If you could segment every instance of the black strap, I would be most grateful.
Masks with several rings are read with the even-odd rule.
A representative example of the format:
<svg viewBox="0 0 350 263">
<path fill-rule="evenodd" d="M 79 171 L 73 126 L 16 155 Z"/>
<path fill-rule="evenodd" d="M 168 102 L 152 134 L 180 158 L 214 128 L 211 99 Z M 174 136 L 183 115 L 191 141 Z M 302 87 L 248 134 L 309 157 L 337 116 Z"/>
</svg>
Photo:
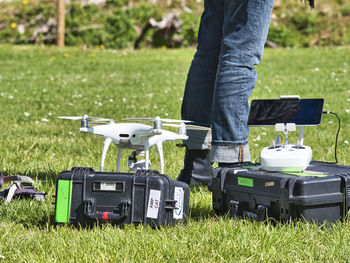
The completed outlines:
<svg viewBox="0 0 350 263">
<path fill-rule="evenodd" d="M 0 188 L 2 187 L 3 183 L 8 182 L 13 182 L 13 184 L 0 192 L 0 196 L 4 199 L 6 203 L 10 202 L 14 198 L 31 198 L 35 200 L 42 201 L 44 201 L 47 193 L 43 193 L 38 191 L 38 190 L 33 187 L 34 181 L 30 177 L 24 176 L 10 176 L 4 177 L 2 173 L 0 171 Z"/>
<path fill-rule="evenodd" d="M 73 167 L 72 170 L 72 176 L 75 175 L 81 175 L 79 174 L 87 175 L 93 173 L 94 173 L 94 172 L 93 168 L 89 167 Z"/>
<path fill-rule="evenodd" d="M 137 170 L 136 175 L 139 176 L 145 176 L 158 175 L 160 174 L 158 170 Z"/>
</svg>

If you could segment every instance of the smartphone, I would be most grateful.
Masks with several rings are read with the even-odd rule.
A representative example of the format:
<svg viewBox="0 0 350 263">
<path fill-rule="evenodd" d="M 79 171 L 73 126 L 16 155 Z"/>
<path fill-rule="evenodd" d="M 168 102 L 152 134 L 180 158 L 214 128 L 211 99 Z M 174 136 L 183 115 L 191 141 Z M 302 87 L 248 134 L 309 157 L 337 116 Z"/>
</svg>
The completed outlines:
<svg viewBox="0 0 350 263">
<path fill-rule="evenodd" d="M 277 123 L 293 123 L 298 126 L 308 126 L 319 125 L 321 121 L 324 99 L 263 99 L 259 100 L 252 100 L 247 124 L 250 126 L 273 126 Z"/>
</svg>

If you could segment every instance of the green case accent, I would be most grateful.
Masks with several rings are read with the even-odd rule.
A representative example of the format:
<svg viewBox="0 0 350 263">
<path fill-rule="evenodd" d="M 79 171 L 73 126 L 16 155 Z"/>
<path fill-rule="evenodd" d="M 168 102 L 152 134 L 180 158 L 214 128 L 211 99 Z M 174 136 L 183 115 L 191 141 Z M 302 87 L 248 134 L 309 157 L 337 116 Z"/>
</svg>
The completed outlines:
<svg viewBox="0 0 350 263">
<path fill-rule="evenodd" d="M 244 166 L 240 166 L 245 169 L 250 169 L 257 170 L 261 168 L 260 166 L 252 165 L 242 165 Z"/>
<path fill-rule="evenodd" d="M 238 177 L 238 185 L 250 187 L 253 187 L 254 183 L 253 185 L 253 179 L 249 178 L 242 177 Z"/>
<path fill-rule="evenodd" d="M 58 223 L 69 223 L 72 192 L 72 188 L 73 182 L 69 180 L 58 180 L 57 186 L 56 205 L 55 221 Z"/>
<path fill-rule="evenodd" d="M 320 174 L 322 173 L 318 174 L 309 173 L 297 172 L 285 172 L 285 174 L 298 176 L 313 177 L 318 177 L 322 178 L 323 177 L 327 177 L 327 175 L 325 174 Z"/>
</svg>

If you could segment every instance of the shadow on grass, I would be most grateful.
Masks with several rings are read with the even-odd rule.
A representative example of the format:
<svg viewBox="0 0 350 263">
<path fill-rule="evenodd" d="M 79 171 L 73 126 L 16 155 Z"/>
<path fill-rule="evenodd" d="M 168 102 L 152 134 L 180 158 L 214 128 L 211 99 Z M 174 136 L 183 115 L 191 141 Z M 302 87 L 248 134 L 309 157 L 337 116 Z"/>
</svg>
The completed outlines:
<svg viewBox="0 0 350 263">
<path fill-rule="evenodd" d="M 31 228 L 35 227 L 41 229 L 45 229 L 49 226 L 53 225 L 54 219 L 53 210 L 54 205 L 51 204 L 52 200 L 48 199 L 42 202 L 34 200 L 26 199 L 14 199 L 8 204 L 0 204 L 0 213 L 1 223 L 6 223 L 4 222 L 19 224 L 26 228 Z"/>
<path fill-rule="evenodd" d="M 33 173 L 32 176 L 38 180 L 47 182 L 50 185 L 54 185 L 56 184 L 56 180 L 58 175 L 58 173 L 53 171 L 45 171 L 41 172 L 41 171 L 38 173 Z M 29 175 L 30 177 L 30 174 Z"/>
<path fill-rule="evenodd" d="M 215 212 L 211 206 L 207 206 L 195 205 L 196 206 L 190 207 L 190 213 L 189 217 L 190 219 L 198 222 L 199 221 L 200 221 L 212 218 L 217 218 L 218 216 Z"/>
<path fill-rule="evenodd" d="M 195 198 L 194 200 L 190 200 L 190 207 L 189 218 L 192 220 L 196 221 L 200 221 L 208 219 L 217 218 L 218 216 L 215 212 L 212 206 L 212 196 L 211 198 L 212 193 L 210 192 L 206 186 L 196 186 L 192 188 L 191 187 L 190 199 Z"/>
</svg>

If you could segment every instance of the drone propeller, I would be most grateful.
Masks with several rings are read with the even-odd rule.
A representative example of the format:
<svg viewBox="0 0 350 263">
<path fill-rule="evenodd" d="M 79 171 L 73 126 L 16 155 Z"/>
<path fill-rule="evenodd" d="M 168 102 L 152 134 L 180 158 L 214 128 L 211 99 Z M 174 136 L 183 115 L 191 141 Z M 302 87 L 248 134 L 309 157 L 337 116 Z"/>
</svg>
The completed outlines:
<svg viewBox="0 0 350 263">
<path fill-rule="evenodd" d="M 112 119 L 96 117 L 92 117 L 87 115 L 82 115 L 84 116 L 62 116 L 56 117 L 60 119 L 77 120 L 91 120 L 95 122 L 108 122 L 113 121 Z"/>
<path fill-rule="evenodd" d="M 80 116 L 60 116 L 56 118 L 62 119 L 73 120 L 79 120 L 83 118 Z"/>
<path fill-rule="evenodd" d="M 123 120 L 131 121 L 146 122 L 153 122 L 158 121 L 162 122 L 179 123 L 190 123 L 193 121 L 183 120 L 170 119 L 164 118 L 157 117 L 153 118 L 124 118 Z"/>
<path fill-rule="evenodd" d="M 167 126 L 172 127 L 182 128 L 182 127 L 188 130 L 199 130 L 208 131 L 212 128 L 208 127 L 201 126 L 195 125 L 191 125 L 175 124 L 163 124 L 163 126 Z"/>
</svg>

